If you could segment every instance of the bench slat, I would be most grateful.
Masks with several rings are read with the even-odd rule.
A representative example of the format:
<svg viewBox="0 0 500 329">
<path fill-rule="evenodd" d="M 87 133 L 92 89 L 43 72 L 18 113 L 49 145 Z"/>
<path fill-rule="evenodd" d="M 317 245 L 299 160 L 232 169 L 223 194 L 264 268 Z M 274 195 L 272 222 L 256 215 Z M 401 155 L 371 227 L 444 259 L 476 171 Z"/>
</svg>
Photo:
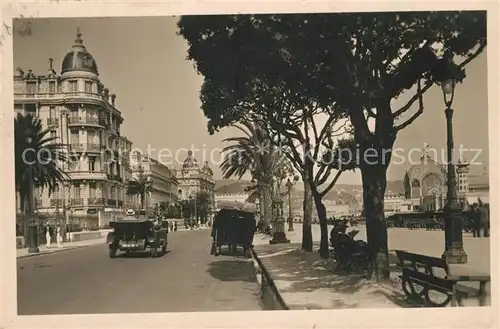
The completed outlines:
<svg viewBox="0 0 500 329">
<path fill-rule="evenodd" d="M 418 263 L 428 266 L 438 268 L 444 269 L 448 274 L 448 266 L 446 260 L 439 258 L 422 255 L 409 252 L 400 250 L 395 250 L 396 254 L 401 263 L 406 264 L 407 262 Z"/>
<path fill-rule="evenodd" d="M 403 268 L 402 271 L 403 278 L 415 279 L 423 283 L 428 284 L 434 286 L 431 288 L 441 288 L 440 292 L 451 292 L 453 289 L 454 282 L 443 278 L 432 276 L 428 274 L 406 268 Z"/>
</svg>

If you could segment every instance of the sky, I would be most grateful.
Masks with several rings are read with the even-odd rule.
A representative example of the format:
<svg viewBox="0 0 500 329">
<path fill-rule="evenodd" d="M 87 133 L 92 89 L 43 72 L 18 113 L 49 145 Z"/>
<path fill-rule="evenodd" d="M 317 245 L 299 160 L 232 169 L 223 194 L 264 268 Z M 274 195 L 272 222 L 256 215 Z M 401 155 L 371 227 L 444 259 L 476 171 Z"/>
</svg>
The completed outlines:
<svg viewBox="0 0 500 329">
<path fill-rule="evenodd" d="M 54 58 L 54 68 L 59 74 L 62 60 L 74 43 L 77 27 L 81 30 L 84 44 L 97 62 L 101 82 L 117 95 L 116 104 L 125 119 L 120 132 L 133 142 L 135 148 L 143 150 L 152 149 L 151 154 L 172 167 L 179 168 L 189 149 L 195 147 L 194 156 L 201 162 L 209 159 L 216 179 L 222 178 L 218 164 L 221 158 L 218 151 L 228 144 L 222 140 L 239 133 L 233 128 L 226 128 L 214 135 L 208 135 L 207 121 L 200 107 L 199 92 L 203 79 L 195 70 L 192 62 L 187 60 L 187 42 L 177 34 L 176 17 L 131 17 L 126 18 L 72 18 L 34 19 L 31 23 L 31 33 L 14 34 L 14 68 L 19 67 L 26 71 L 31 68 L 36 75 L 48 72 L 49 58 Z M 484 52 L 466 67 L 467 78 L 457 87 L 453 105 L 455 146 L 468 150 L 463 153 L 465 159 L 470 161 L 479 153 L 471 170 L 471 174 L 483 174 L 489 166 L 488 133 L 487 74 L 487 58 Z M 412 152 L 411 159 L 417 161 L 426 142 L 438 152 L 438 161 L 442 161 L 446 143 L 446 126 L 442 92 L 438 87 L 434 87 L 426 93 L 424 100 L 425 112 L 411 125 L 399 132 L 395 146 L 405 154 Z M 391 165 L 388 170 L 388 180 L 403 179 L 404 174 L 411 164 L 406 162 Z M 359 184 L 361 180 L 359 171 L 343 174 L 337 183 L 350 184 Z M 402 106 L 411 95 L 405 94 L 393 102 L 393 109 Z M 416 111 L 416 103 L 411 110 Z"/>
</svg>

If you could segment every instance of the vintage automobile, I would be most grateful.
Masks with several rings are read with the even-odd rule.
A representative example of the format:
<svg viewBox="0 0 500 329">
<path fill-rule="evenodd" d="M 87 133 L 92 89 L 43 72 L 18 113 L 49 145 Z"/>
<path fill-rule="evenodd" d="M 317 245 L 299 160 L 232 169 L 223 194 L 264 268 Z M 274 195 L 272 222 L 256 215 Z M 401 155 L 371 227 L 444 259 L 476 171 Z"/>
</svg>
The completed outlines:
<svg viewBox="0 0 500 329">
<path fill-rule="evenodd" d="M 120 221 L 110 222 L 110 226 L 114 230 L 107 235 L 107 243 L 109 247 L 109 256 L 112 258 L 116 257 L 118 251 L 122 251 L 127 254 L 133 252 L 149 252 L 151 257 L 156 257 L 161 254 L 166 254 L 167 248 L 168 222 L 162 221 L 157 224 L 152 220 L 143 215 L 136 218 L 126 217 Z"/>
<path fill-rule="evenodd" d="M 256 228 L 255 212 L 236 209 L 222 209 L 215 215 L 211 233 L 212 237 L 211 254 L 217 256 L 221 253 L 221 249 L 223 245 L 227 245 L 230 253 L 236 253 L 238 245 L 243 248 L 243 255 L 250 257 L 249 252 L 252 247 L 253 239 Z"/>
</svg>

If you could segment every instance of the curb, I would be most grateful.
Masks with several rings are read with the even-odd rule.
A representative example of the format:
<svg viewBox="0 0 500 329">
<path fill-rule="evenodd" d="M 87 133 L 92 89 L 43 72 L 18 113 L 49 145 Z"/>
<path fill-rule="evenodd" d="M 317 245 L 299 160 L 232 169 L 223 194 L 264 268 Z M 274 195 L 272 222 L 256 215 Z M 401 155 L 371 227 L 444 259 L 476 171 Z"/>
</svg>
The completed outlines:
<svg viewBox="0 0 500 329">
<path fill-rule="evenodd" d="M 83 245 L 85 246 L 81 246 L 67 247 L 62 249 L 58 249 L 50 252 L 43 252 L 28 254 L 27 255 L 17 256 L 16 259 L 28 258 L 33 257 L 48 255 L 56 253 L 69 251 L 84 248 L 91 246 L 89 245 Z"/>
<path fill-rule="evenodd" d="M 260 288 L 260 297 L 266 309 L 275 310 L 290 310 L 290 307 L 287 305 L 278 289 L 275 284 L 273 279 L 269 273 L 253 248 L 251 248 L 252 259 L 254 267 L 254 272 L 256 276 L 258 284 Z M 270 297 L 272 298 L 265 298 Z"/>
</svg>

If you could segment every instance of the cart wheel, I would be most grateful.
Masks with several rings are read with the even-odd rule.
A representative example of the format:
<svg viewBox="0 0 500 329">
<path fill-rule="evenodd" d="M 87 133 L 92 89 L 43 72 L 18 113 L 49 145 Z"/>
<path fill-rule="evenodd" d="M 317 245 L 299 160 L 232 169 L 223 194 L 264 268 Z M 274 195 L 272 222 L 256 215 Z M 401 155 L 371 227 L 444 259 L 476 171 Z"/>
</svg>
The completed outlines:
<svg viewBox="0 0 500 329">
<path fill-rule="evenodd" d="M 115 258 L 117 253 L 117 248 L 110 246 L 109 249 L 109 254 L 110 258 Z"/>
<path fill-rule="evenodd" d="M 214 255 L 216 250 L 216 248 L 214 244 L 212 243 L 210 251 L 210 255 Z"/>
</svg>

